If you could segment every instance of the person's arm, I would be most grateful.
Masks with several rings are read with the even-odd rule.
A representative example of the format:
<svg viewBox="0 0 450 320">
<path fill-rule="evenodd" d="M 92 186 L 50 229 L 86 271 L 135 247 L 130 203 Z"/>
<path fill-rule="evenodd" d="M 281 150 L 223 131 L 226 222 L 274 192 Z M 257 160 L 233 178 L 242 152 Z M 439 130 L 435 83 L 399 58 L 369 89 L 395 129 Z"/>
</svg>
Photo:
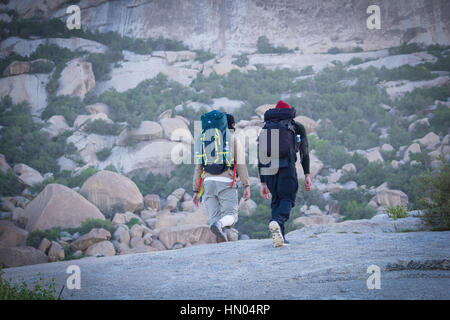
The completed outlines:
<svg viewBox="0 0 450 320">
<path fill-rule="evenodd" d="M 300 161 L 305 175 L 309 175 L 310 173 L 310 160 L 308 146 L 308 141 L 307 137 L 306 130 L 303 125 L 297 122 L 295 122 L 296 126 L 296 133 L 300 135 L 301 140 L 300 147 L 300 154 L 301 156 Z"/>
<path fill-rule="evenodd" d="M 245 160 L 245 153 L 244 149 L 238 140 L 236 136 L 234 136 L 234 142 L 233 147 L 234 159 L 236 163 L 236 170 L 238 174 L 239 178 L 242 183 L 244 187 L 243 197 L 245 201 L 250 200 L 250 182 L 247 168 Z"/>
<path fill-rule="evenodd" d="M 198 195 L 198 186 L 200 182 L 201 172 L 202 168 L 201 164 L 196 164 L 195 167 L 193 179 L 193 201 L 196 206 L 198 206 L 200 202 L 200 199 Z"/>
<path fill-rule="evenodd" d="M 201 164 L 196 164 L 195 167 L 193 179 L 193 193 L 199 192 L 198 191 L 198 186 L 200 181 L 201 171 L 202 169 Z"/>
<path fill-rule="evenodd" d="M 303 125 L 297 122 L 295 122 L 296 126 L 296 130 L 297 134 L 299 134 L 301 138 L 300 149 L 300 153 L 301 157 L 300 160 L 304 173 L 305 177 L 304 184 L 305 191 L 310 191 L 311 189 L 312 184 L 310 176 L 310 159 L 309 155 L 307 135 L 306 130 Z"/>
</svg>

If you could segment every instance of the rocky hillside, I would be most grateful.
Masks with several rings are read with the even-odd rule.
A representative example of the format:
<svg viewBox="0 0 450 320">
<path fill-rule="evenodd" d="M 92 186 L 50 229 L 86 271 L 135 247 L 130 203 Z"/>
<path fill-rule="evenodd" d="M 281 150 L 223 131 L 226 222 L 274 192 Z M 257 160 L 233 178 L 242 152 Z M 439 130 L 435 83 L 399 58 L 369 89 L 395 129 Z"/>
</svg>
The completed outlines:
<svg viewBox="0 0 450 320">
<path fill-rule="evenodd" d="M 401 230 L 425 230 L 405 216 L 426 208 L 423 202 L 432 187 L 424 177 L 437 176 L 450 160 L 450 50 L 434 26 L 442 23 L 429 18 L 427 14 L 447 14 L 446 3 L 431 2 L 424 8 L 417 4 L 415 13 L 434 25 L 401 45 L 380 50 L 361 44 L 357 50 L 311 53 L 280 49 L 279 45 L 292 45 L 275 41 L 269 31 L 264 45 L 253 39 L 246 55 L 236 51 L 225 54 L 201 50 L 194 37 L 182 37 L 175 33 L 168 38 L 135 39 L 127 29 L 154 30 L 135 17 L 157 2 L 143 2 L 120 9 L 124 2 L 80 2 L 83 12 L 103 17 L 102 12 L 129 12 L 129 25 L 121 26 L 121 18 L 102 24 L 103 31 L 118 27 L 121 32 L 69 31 L 59 19 L 48 20 L 41 16 L 59 17 L 66 2 L 12 1 L 1 9 L 0 73 L 0 197 L 0 262 L 8 267 L 93 256 L 104 256 L 177 249 L 216 241 L 209 232 L 204 207 L 193 208 L 191 189 L 193 165 L 174 161 L 174 154 L 192 154 L 195 123 L 204 112 L 217 108 L 235 115 L 238 136 L 245 139 L 250 161 L 260 132 L 264 112 L 281 98 L 297 109 L 297 121 L 305 125 L 308 134 L 313 188 L 308 194 L 300 190 L 287 231 L 311 227 L 327 228 L 344 220 L 385 219 L 388 215 L 406 224 Z M 268 202 L 260 198 L 258 174 L 255 165 L 249 165 L 253 199 L 239 204 L 239 223 L 229 231 L 232 240 L 268 237 L 267 223 L 270 213 Z M 268 4 L 248 2 L 252 13 L 270 9 Z M 395 42 L 372 42 L 380 49 L 406 39 L 388 38 Z M 410 14 L 408 6 L 395 3 L 403 14 Z M 332 2 L 317 15 L 333 10 L 336 3 Z M 318 43 L 317 52 L 328 48 L 326 43 Z M 234 48 L 234 42 L 227 41 L 222 48 Z M 301 186 L 303 170 L 298 166 L 298 177 Z M 385 228 L 397 230 L 397 223 L 392 222 Z M 312 16 L 309 7 L 305 4 L 305 14 Z M 92 29 L 99 20 L 91 19 Z"/>
<path fill-rule="evenodd" d="M 366 26 L 366 21 L 369 16 L 366 12 L 367 8 L 375 3 L 367 0 L 361 1 L 338 0 L 319 2 L 312 0 L 275 2 L 267 0 L 258 0 L 244 1 L 236 0 L 223 2 L 202 0 L 190 1 L 127 1 L 83 0 L 75 2 L 82 9 L 82 26 L 91 30 L 112 31 L 128 36 L 142 38 L 163 36 L 167 38 L 185 41 L 190 47 L 208 49 L 220 54 L 253 51 L 259 36 L 267 36 L 272 43 L 307 53 L 325 52 L 333 47 L 349 51 L 355 47 L 361 47 L 365 50 L 373 50 L 397 46 L 405 42 L 422 42 L 428 44 L 450 44 L 450 4 L 444 0 L 422 1 L 393 1 L 385 0 L 376 2 L 381 11 L 381 30 L 369 30 Z M 75 3 L 67 0 L 50 1 L 46 0 L 30 1 L 16 0 L 9 3 L 6 8 L 15 10 L 23 17 L 48 17 L 65 18 L 67 5 Z"/>
</svg>

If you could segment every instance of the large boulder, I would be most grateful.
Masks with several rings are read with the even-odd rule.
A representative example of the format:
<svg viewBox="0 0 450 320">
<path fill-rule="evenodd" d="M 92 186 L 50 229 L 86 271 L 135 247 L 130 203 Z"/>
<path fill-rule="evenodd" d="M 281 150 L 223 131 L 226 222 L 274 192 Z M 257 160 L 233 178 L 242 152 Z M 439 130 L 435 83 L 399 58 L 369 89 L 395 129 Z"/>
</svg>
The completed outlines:
<svg viewBox="0 0 450 320">
<path fill-rule="evenodd" d="M 25 230 L 17 227 L 13 222 L 5 220 L 1 220 L 0 223 L 0 248 L 12 247 L 21 246 L 25 246 L 26 240 L 28 236 L 28 232 Z"/>
<path fill-rule="evenodd" d="M 308 134 L 315 132 L 318 125 L 317 122 L 310 118 L 305 116 L 296 116 L 294 120 L 300 123 L 304 126 L 307 133 Z"/>
<path fill-rule="evenodd" d="M 393 206 L 402 205 L 406 207 L 408 203 L 408 197 L 405 193 L 400 190 L 397 190 L 385 189 L 384 188 L 378 191 L 377 192 L 376 197 L 376 201 L 378 205 L 386 207 L 389 206 Z"/>
<path fill-rule="evenodd" d="M 227 113 L 232 114 L 235 110 L 239 109 L 243 104 L 243 101 L 237 100 L 232 100 L 225 97 L 220 97 L 222 98 L 217 98 L 213 99 L 212 109 L 217 110 L 222 109 Z"/>
<path fill-rule="evenodd" d="M 43 191 L 27 205 L 23 214 L 27 220 L 26 228 L 28 231 L 49 229 L 54 227 L 67 228 L 78 227 L 88 218 L 101 219 L 105 219 L 102 213 L 91 203 L 79 194 L 68 187 L 58 184 L 50 184 L 45 187 Z"/>
<path fill-rule="evenodd" d="M 124 59 L 121 63 L 121 68 L 112 68 L 110 75 L 110 79 L 105 81 L 98 82 L 96 88 L 96 93 L 101 93 L 111 88 L 115 88 L 119 92 L 123 92 L 129 89 L 134 88 L 140 83 L 145 80 L 154 78 L 160 73 L 164 74 L 170 79 L 178 82 L 185 86 L 189 86 L 196 76 L 199 71 L 194 69 L 184 67 L 180 65 L 169 65 L 165 58 L 152 56 L 153 55 L 143 55 L 124 50 L 123 53 Z"/>
<path fill-rule="evenodd" d="M 130 134 L 138 139 L 142 141 L 152 140 L 162 138 L 163 134 L 163 129 L 159 123 L 152 121 L 142 121 L 140 125 L 137 129 L 132 130 Z"/>
<path fill-rule="evenodd" d="M 185 189 L 181 188 L 177 188 L 179 189 L 174 190 L 168 197 L 165 204 L 164 209 L 167 210 L 171 211 L 177 208 L 179 201 L 181 200 L 185 193 Z"/>
<path fill-rule="evenodd" d="M 109 106 L 103 103 L 99 102 L 100 103 L 97 103 L 85 106 L 85 110 L 90 114 L 95 114 L 102 113 L 108 116 L 109 117 L 111 117 L 111 113 L 110 108 Z"/>
<path fill-rule="evenodd" d="M 420 145 L 417 143 L 413 143 L 407 148 L 404 154 L 403 161 L 406 163 L 410 161 L 410 154 L 420 153 L 421 151 Z"/>
<path fill-rule="evenodd" d="M 105 170 L 99 172 L 87 179 L 80 190 L 80 194 L 94 204 L 107 216 L 111 216 L 119 210 L 134 212 L 143 209 L 144 202 L 143 200 L 143 196 L 134 182 L 128 178 L 112 171 Z"/>
<path fill-rule="evenodd" d="M 158 211 L 161 209 L 160 202 L 160 196 L 156 194 L 147 194 L 144 198 L 144 200 L 145 208 L 150 209 L 154 209 L 152 210 Z"/>
<path fill-rule="evenodd" d="M 18 177 L 19 181 L 27 187 L 32 186 L 32 185 L 41 183 L 44 179 L 40 173 L 36 170 L 24 164 L 20 163 L 21 164 L 16 164 L 13 169 L 16 174 Z"/>
<path fill-rule="evenodd" d="M 246 201 L 242 198 L 241 198 L 238 209 L 239 213 L 247 216 L 251 216 L 255 211 L 257 207 L 257 204 L 251 199 L 250 199 Z"/>
<path fill-rule="evenodd" d="M 85 255 L 88 256 L 100 257 L 103 256 L 114 256 L 116 253 L 114 246 L 110 241 L 102 241 L 92 245 L 86 250 Z"/>
<path fill-rule="evenodd" d="M 30 62 L 26 61 L 13 61 L 5 68 L 3 72 L 3 76 L 7 76 L 5 77 L 17 75 L 30 72 L 31 68 L 31 66 Z"/>
<path fill-rule="evenodd" d="M 70 128 L 67 123 L 65 117 L 61 115 L 55 115 L 53 116 L 47 120 L 47 125 L 45 128 L 41 129 L 48 134 L 50 138 L 54 138 L 61 134 L 70 129 Z"/>
<path fill-rule="evenodd" d="M 413 122 L 408 126 L 408 130 L 409 132 L 413 132 L 418 127 L 429 127 L 430 125 L 428 118 L 424 118 L 416 120 Z"/>
<path fill-rule="evenodd" d="M 255 109 L 256 114 L 261 117 L 262 120 L 264 117 L 264 115 L 267 110 L 275 108 L 276 105 L 274 104 L 265 104 L 260 106 Z"/>
<path fill-rule="evenodd" d="M 67 138 L 66 142 L 68 143 L 72 142 L 77 150 L 78 151 L 78 155 L 82 161 L 86 163 L 89 166 L 96 166 L 99 161 L 96 153 L 106 148 L 108 149 L 112 148 L 115 140 L 115 136 L 108 136 L 96 134 L 87 134 L 83 132 L 77 131 Z"/>
<path fill-rule="evenodd" d="M 20 103 L 25 101 L 29 103 L 31 107 L 31 114 L 39 117 L 47 105 L 47 97 L 46 86 L 49 80 L 49 75 L 45 74 L 22 74 L 16 76 L 1 78 L 0 81 L 0 98 L 9 95 L 15 104 Z"/>
<path fill-rule="evenodd" d="M 164 137 L 172 141 L 184 141 L 190 143 L 193 139 L 192 135 L 186 123 L 182 119 L 178 118 L 164 118 L 159 121 L 164 133 Z"/>
<path fill-rule="evenodd" d="M 371 150 L 370 151 L 369 149 L 365 156 L 369 162 L 374 162 L 378 161 L 383 163 L 384 161 L 384 160 L 381 154 L 377 148 Z"/>
<path fill-rule="evenodd" d="M 116 230 L 113 235 L 113 239 L 128 246 L 130 242 L 131 236 L 130 238 L 130 233 L 128 229 L 125 225 L 120 225 Z"/>
<path fill-rule="evenodd" d="M 175 226 L 160 231 L 159 236 L 159 240 L 169 249 L 173 248 L 175 244 L 179 244 L 185 246 L 188 244 L 192 244 L 211 243 L 211 235 L 209 227 L 205 225 L 186 224 L 186 225 Z"/>
<path fill-rule="evenodd" d="M 88 233 L 78 238 L 78 239 L 71 243 L 70 247 L 72 251 L 76 251 L 79 250 L 83 251 L 87 249 L 89 247 L 98 242 L 111 239 L 111 234 L 109 231 L 102 228 L 94 228 Z"/>
<path fill-rule="evenodd" d="M 132 148 L 128 147 L 117 146 L 113 148 L 109 157 L 98 166 L 103 169 L 110 165 L 120 169 L 126 174 L 143 176 L 149 173 L 157 174 L 168 175 L 175 169 L 179 160 L 183 160 L 186 155 L 190 155 L 191 149 L 191 144 L 177 142 L 165 140 L 157 140 L 155 141 L 141 142 Z"/>
<path fill-rule="evenodd" d="M 5 156 L 2 154 L 0 154 L 0 171 L 4 173 L 8 173 L 7 172 L 12 169 L 11 168 L 7 162 Z"/>
<path fill-rule="evenodd" d="M 59 81 L 59 86 L 57 91 L 57 95 L 62 95 L 75 96 L 79 97 L 83 99 L 87 92 L 91 91 L 95 86 L 95 79 L 91 63 L 83 61 L 79 58 L 72 60 L 68 62 L 66 66 L 61 73 Z"/>
<path fill-rule="evenodd" d="M 414 141 L 416 141 L 423 147 L 424 147 L 429 150 L 435 150 L 440 144 L 440 140 L 439 136 L 432 132 L 430 132 L 422 138 L 417 140 Z"/>
<path fill-rule="evenodd" d="M 26 265 L 30 265 L 44 263 L 48 262 L 48 257 L 41 251 L 32 247 L 26 246 L 19 246 L 21 247 L 0 248 L 0 265 L 6 268 L 12 267 L 16 267 Z"/>
<path fill-rule="evenodd" d="M 319 160 L 315 153 L 315 150 L 313 150 L 309 152 L 310 158 L 310 172 L 311 178 L 315 177 L 322 169 L 324 166 L 323 161 Z M 302 177 L 303 175 L 303 169 L 299 161 L 297 161 L 296 164 L 296 168 L 298 177 Z"/>
<path fill-rule="evenodd" d="M 52 241 L 51 246 L 48 252 L 48 257 L 50 262 L 53 262 L 63 260 L 65 256 L 65 253 L 63 248 L 58 242 Z"/>
<path fill-rule="evenodd" d="M 78 115 L 74 121 L 74 128 L 81 128 L 89 121 L 102 120 L 109 123 L 113 123 L 113 122 L 108 116 L 108 115 L 102 112 L 101 112 L 96 113 L 87 115 L 83 114 L 82 115 Z"/>
</svg>

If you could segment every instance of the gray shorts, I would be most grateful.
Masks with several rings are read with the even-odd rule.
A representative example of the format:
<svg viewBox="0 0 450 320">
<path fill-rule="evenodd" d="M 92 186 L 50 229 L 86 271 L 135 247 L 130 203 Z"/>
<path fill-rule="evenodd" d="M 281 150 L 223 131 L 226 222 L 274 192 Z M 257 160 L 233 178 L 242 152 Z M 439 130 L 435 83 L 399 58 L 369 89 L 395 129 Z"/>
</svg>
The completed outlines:
<svg viewBox="0 0 450 320">
<path fill-rule="evenodd" d="M 238 217 L 238 199 L 237 184 L 235 183 L 232 189 L 230 188 L 231 182 L 226 182 L 211 180 L 206 180 L 204 183 L 204 187 L 203 202 L 205 205 L 208 215 L 208 222 L 210 226 L 219 220 L 226 215 L 232 215 L 236 224 Z"/>
</svg>

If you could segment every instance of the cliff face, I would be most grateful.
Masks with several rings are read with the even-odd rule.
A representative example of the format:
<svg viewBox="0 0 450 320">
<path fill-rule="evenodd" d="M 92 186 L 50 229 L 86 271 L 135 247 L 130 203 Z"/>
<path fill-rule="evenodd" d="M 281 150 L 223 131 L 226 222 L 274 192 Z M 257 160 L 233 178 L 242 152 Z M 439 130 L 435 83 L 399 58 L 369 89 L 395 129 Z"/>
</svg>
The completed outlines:
<svg viewBox="0 0 450 320">
<path fill-rule="evenodd" d="M 395 46 L 407 41 L 416 42 L 450 44 L 450 2 L 446 0 L 377 0 L 381 10 L 381 30 L 368 30 L 365 23 L 369 16 L 366 12 L 368 6 L 374 4 L 372 0 L 338 0 L 326 1 L 304 0 L 282 0 L 278 1 L 262 0 L 191 0 L 187 1 L 173 0 L 119 0 L 115 1 L 95 0 L 82 0 L 78 4 L 81 8 L 81 20 L 83 28 L 98 29 L 103 32 L 114 31 L 133 37 L 153 37 L 162 36 L 183 41 L 192 47 L 209 49 L 217 53 L 254 51 L 258 36 L 266 35 L 272 44 L 287 46 L 292 49 L 297 47 L 307 53 L 323 52 L 332 47 L 347 49 L 360 46 L 366 50 L 370 50 Z M 64 18 L 67 6 L 74 1 L 60 0 L 14 0 L 7 7 L 18 11 L 22 17 L 43 16 Z"/>
</svg>

